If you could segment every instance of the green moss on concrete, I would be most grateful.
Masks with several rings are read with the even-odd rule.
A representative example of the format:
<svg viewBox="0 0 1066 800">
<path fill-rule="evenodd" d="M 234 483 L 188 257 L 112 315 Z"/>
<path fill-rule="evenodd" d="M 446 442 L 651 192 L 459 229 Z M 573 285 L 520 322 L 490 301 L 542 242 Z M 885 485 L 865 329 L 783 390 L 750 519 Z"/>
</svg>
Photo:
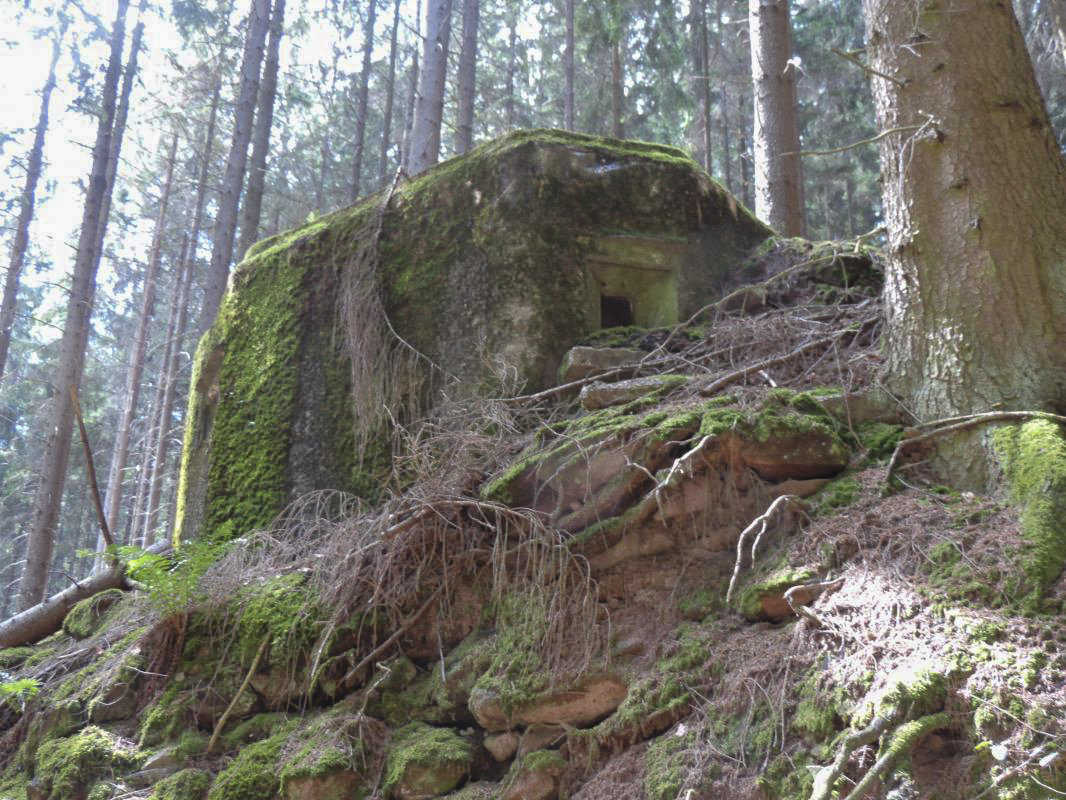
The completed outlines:
<svg viewBox="0 0 1066 800">
<path fill-rule="evenodd" d="M 455 787 L 469 768 L 473 758 L 473 749 L 471 744 L 449 729 L 431 727 L 423 723 L 411 723 L 396 731 L 392 738 L 386 760 L 382 786 L 386 795 L 401 784 L 414 788 L 416 793 L 427 797 L 446 793 Z"/>
<path fill-rule="evenodd" d="M 239 610 L 237 633 L 238 653 L 242 663 L 250 663 L 264 638 L 268 639 L 270 665 L 290 665 L 313 644 L 319 632 L 317 602 L 305 585 L 306 575 L 302 573 L 292 573 L 272 578 L 264 583 L 243 588 L 237 599 Z"/>
<path fill-rule="evenodd" d="M 229 764 L 219 773 L 208 794 L 208 800 L 270 800 L 277 796 L 280 786 L 280 780 L 277 773 L 278 756 L 289 735 L 289 730 L 283 730 L 264 740 L 244 747 Z"/>
<path fill-rule="evenodd" d="M 1024 606 L 1035 610 L 1042 605 L 1045 594 L 1058 578 L 1066 564 L 1066 488 L 1066 439 L 1060 426 L 1050 420 L 1035 419 L 1019 425 L 1005 426 L 993 431 L 992 438 L 994 449 L 1001 462 L 1010 487 L 1011 500 L 1021 511 L 1021 534 L 1024 545 L 1020 557 L 1020 580 L 1017 588 Z"/>
<path fill-rule="evenodd" d="M 155 785 L 148 800 L 203 800 L 212 782 L 212 776 L 204 770 L 193 768 L 187 768 L 165 778 Z"/>
<path fill-rule="evenodd" d="M 87 638 L 95 633 L 100 626 L 103 616 L 111 607 L 126 595 L 121 589 L 108 589 L 76 603 L 67 614 L 63 622 L 63 630 L 71 637 L 78 640 Z"/>
<path fill-rule="evenodd" d="M 85 792 L 96 779 L 105 775 L 121 774 L 135 770 L 141 759 L 136 751 L 123 745 L 122 741 L 115 736 L 95 726 L 88 726 L 74 736 L 46 741 L 38 748 L 33 778 L 48 800 L 69 800 Z"/>
</svg>

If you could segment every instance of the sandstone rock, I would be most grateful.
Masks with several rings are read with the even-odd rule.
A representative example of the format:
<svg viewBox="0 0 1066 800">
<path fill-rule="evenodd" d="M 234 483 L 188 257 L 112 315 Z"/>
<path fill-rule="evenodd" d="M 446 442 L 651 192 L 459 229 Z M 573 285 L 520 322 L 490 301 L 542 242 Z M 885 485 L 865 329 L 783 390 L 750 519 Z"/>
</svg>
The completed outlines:
<svg viewBox="0 0 1066 800">
<path fill-rule="evenodd" d="M 503 733 L 493 734 L 485 737 L 483 745 L 497 762 L 502 763 L 509 761 L 514 757 L 519 745 L 519 736 L 512 732 L 505 732 Z"/>
<path fill-rule="evenodd" d="M 565 737 L 565 728 L 560 725 L 535 724 L 526 729 L 522 736 L 518 746 L 517 754 L 520 759 L 532 752 L 558 745 Z"/>
<path fill-rule="evenodd" d="M 183 767 L 183 761 L 177 754 L 177 745 L 171 745 L 163 748 L 152 754 L 147 758 L 142 766 L 142 770 L 161 769 L 177 769 Z"/>
<path fill-rule="evenodd" d="M 513 713 L 514 722 L 524 727 L 540 724 L 563 724 L 580 728 L 596 723 L 611 714 L 626 697 L 628 689 L 626 685 L 615 677 L 602 677 L 591 681 L 579 690 L 554 692 L 544 696 L 531 705 Z"/>
<path fill-rule="evenodd" d="M 612 383 L 607 383 L 598 381 L 584 386 L 579 394 L 579 403 L 587 410 L 596 410 L 629 402 L 645 396 L 657 390 L 678 385 L 680 380 L 675 376 L 661 375 L 630 379 Z"/>
<path fill-rule="evenodd" d="M 445 794 L 455 788 L 467 773 L 473 760 L 473 747 L 451 729 L 435 728 L 423 723 L 412 723 L 394 732 L 386 760 L 385 771 L 385 792 L 395 800 L 419 800 Z"/>
<path fill-rule="evenodd" d="M 360 796 L 359 790 L 363 785 L 363 781 L 358 774 L 350 770 L 340 770 L 319 775 L 288 779 L 285 783 L 283 793 L 284 800 L 348 800 Z"/>
<path fill-rule="evenodd" d="M 559 795 L 559 779 L 567 763 L 558 753 L 553 751 L 538 751 L 527 756 L 516 763 L 511 772 L 499 800 L 556 800 Z"/>
<path fill-rule="evenodd" d="M 466 784 L 463 788 L 445 796 L 447 800 L 496 800 L 499 796 L 499 784 L 487 781 L 479 781 Z"/>
<path fill-rule="evenodd" d="M 614 369 L 635 364 L 647 354 L 639 350 L 627 348 L 611 348 L 578 346 L 570 349 L 564 357 L 560 372 L 560 383 L 565 384 Z"/>
<path fill-rule="evenodd" d="M 874 386 L 859 392 L 821 395 L 814 398 L 828 413 L 840 420 L 854 424 L 862 422 L 879 422 L 891 424 L 901 424 L 906 413 L 897 400 L 884 389 Z"/>
<path fill-rule="evenodd" d="M 488 732 L 499 732 L 507 730 L 510 726 L 507 713 L 505 712 L 499 695 L 494 691 L 478 687 L 472 690 L 469 697 L 468 705 L 478 724 Z"/>
<path fill-rule="evenodd" d="M 815 427 L 807 430 L 791 430 L 784 428 L 772 431 L 765 439 L 743 438 L 739 444 L 740 454 L 746 464 L 766 481 L 800 480 L 831 477 L 844 469 L 849 462 L 850 454 L 837 437 L 823 428 Z"/>
</svg>

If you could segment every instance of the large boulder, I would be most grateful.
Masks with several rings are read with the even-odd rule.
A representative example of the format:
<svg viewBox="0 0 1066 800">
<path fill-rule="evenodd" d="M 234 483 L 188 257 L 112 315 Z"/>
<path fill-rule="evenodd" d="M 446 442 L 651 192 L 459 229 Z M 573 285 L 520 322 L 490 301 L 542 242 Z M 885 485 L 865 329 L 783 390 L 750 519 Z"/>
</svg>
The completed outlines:
<svg viewBox="0 0 1066 800">
<path fill-rule="evenodd" d="M 180 486 L 177 536 L 231 539 L 267 523 L 292 498 L 313 489 L 343 489 L 372 499 L 390 459 L 386 438 L 366 439 L 367 431 L 380 430 L 386 419 L 353 422 L 350 360 L 339 298 L 355 282 L 379 301 L 393 330 L 422 355 L 423 380 L 411 378 L 405 397 L 431 398 L 435 381 L 449 375 L 467 387 L 490 387 L 497 372 L 515 376 L 532 390 L 554 382 L 563 354 L 585 334 L 618 324 L 667 325 L 686 317 L 718 294 L 751 249 L 769 236 L 770 232 L 684 153 L 671 147 L 547 131 L 516 132 L 432 168 L 406 184 L 257 244 L 235 272 L 215 325 L 202 339 L 195 364 Z M 380 351 L 380 343 L 368 342 L 363 349 Z"/>
</svg>

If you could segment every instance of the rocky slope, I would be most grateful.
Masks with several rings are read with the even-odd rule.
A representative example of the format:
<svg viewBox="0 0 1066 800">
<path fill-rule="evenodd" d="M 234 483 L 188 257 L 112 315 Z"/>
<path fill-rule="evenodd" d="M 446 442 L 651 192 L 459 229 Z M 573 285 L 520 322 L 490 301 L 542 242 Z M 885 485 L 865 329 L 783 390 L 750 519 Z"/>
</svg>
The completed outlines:
<svg viewBox="0 0 1066 800">
<path fill-rule="evenodd" d="M 303 495 L 270 525 L 227 542 L 221 535 L 183 544 L 174 558 L 126 553 L 137 590 L 101 593 L 73 609 L 60 632 L 37 644 L 0 651 L 0 798 L 200 800 L 486 798 L 541 800 L 567 798 L 827 800 L 831 798 L 1051 798 L 1066 792 L 1066 596 L 1054 503 L 1066 477 L 1066 445 L 1056 424 L 1041 417 L 986 426 L 1003 470 L 1001 493 L 979 496 L 936 484 L 925 462 L 921 427 L 878 384 L 879 270 L 862 245 L 770 241 L 741 266 L 754 284 L 730 291 L 678 326 L 591 332 L 564 359 L 558 384 L 528 395 L 445 393 L 424 421 L 397 429 L 390 484 L 377 504 L 328 488 Z"/>
</svg>

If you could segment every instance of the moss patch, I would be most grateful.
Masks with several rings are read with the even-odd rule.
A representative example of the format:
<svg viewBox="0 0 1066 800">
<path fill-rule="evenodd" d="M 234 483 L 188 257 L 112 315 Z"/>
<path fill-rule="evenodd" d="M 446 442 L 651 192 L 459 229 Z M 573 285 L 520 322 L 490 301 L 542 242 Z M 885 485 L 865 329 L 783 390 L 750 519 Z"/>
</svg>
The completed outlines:
<svg viewBox="0 0 1066 800">
<path fill-rule="evenodd" d="M 63 622 L 63 630 L 71 637 L 78 640 L 87 638 L 95 633 L 100 626 L 104 615 L 111 607 L 125 596 L 125 592 L 119 589 L 108 589 L 76 603 L 67 614 Z"/>
<path fill-rule="evenodd" d="M 432 796 L 446 793 L 457 785 L 470 766 L 473 756 L 473 749 L 470 744 L 449 729 L 437 728 L 421 723 L 411 723 L 395 732 L 387 755 L 383 785 L 384 792 L 389 793 L 402 785 L 413 795 Z"/>
<path fill-rule="evenodd" d="M 210 787 L 212 779 L 210 774 L 200 769 L 189 768 L 180 771 L 161 780 L 154 788 L 148 800 L 202 800 Z"/>
<path fill-rule="evenodd" d="M 1061 573 L 1066 562 L 1066 487 L 1066 439 L 1060 426 L 1048 420 L 1036 419 L 1022 424 L 1002 427 L 992 433 L 993 446 L 1001 462 L 1010 486 L 1011 499 L 1021 510 L 1021 534 L 1024 544 L 1020 559 L 1021 580 L 1017 591 L 1024 596 L 1023 605 L 1037 609 L 1042 603 L 1045 594 Z"/>
<path fill-rule="evenodd" d="M 208 800 L 265 800 L 276 796 L 280 786 L 280 780 L 277 774 L 277 763 L 279 754 L 288 736 L 288 730 L 283 730 L 263 741 L 252 744 L 241 750 L 230 764 L 217 776 L 208 796 Z"/>
<path fill-rule="evenodd" d="M 117 737 L 95 726 L 89 726 L 74 736 L 46 741 L 38 748 L 34 775 L 34 779 L 49 800 L 69 800 L 86 791 L 94 780 L 101 776 L 132 771 L 141 760 L 136 751 L 122 743 Z"/>
</svg>

